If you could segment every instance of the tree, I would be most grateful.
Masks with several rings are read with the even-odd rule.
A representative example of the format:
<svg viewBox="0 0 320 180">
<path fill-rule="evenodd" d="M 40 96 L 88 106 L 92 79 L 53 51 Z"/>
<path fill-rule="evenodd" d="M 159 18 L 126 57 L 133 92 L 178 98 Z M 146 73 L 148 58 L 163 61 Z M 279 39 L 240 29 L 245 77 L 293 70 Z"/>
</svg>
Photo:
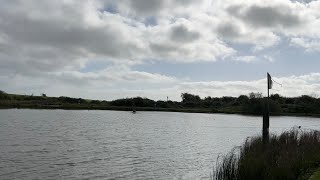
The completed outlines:
<svg viewBox="0 0 320 180">
<path fill-rule="evenodd" d="M 270 99 L 280 104 L 284 104 L 282 103 L 286 100 L 278 94 L 272 94 L 271 96 L 270 94 Z"/>
<path fill-rule="evenodd" d="M 11 99 L 9 95 L 3 91 L 1 89 L 0 91 L 0 99 Z"/>
<path fill-rule="evenodd" d="M 264 99 L 262 97 L 262 93 L 258 92 L 256 93 L 252 92 L 250 93 L 249 94 L 249 102 L 243 106 L 243 110 L 246 112 L 252 113 L 255 114 L 262 114 L 264 110 Z"/>
<path fill-rule="evenodd" d="M 182 102 L 198 102 L 202 99 L 197 95 L 195 95 L 187 93 L 181 93 Z"/>
<path fill-rule="evenodd" d="M 201 100 L 201 98 L 197 95 L 195 95 L 187 93 L 182 93 L 181 95 L 183 106 L 188 107 L 195 107 L 200 106 Z"/>
<path fill-rule="evenodd" d="M 281 98 L 279 94 L 272 94 L 271 96 L 270 94 L 270 98 L 273 100 L 279 100 Z"/>
<path fill-rule="evenodd" d="M 42 93 L 41 96 L 43 97 L 47 97 L 45 93 Z"/>
<path fill-rule="evenodd" d="M 257 93 L 252 92 L 250 93 L 249 94 L 249 98 L 252 99 L 262 98 L 263 97 L 261 92 L 255 92 Z"/>
<path fill-rule="evenodd" d="M 237 100 L 239 104 L 247 104 L 249 101 L 249 97 L 245 95 L 240 95 Z"/>
</svg>

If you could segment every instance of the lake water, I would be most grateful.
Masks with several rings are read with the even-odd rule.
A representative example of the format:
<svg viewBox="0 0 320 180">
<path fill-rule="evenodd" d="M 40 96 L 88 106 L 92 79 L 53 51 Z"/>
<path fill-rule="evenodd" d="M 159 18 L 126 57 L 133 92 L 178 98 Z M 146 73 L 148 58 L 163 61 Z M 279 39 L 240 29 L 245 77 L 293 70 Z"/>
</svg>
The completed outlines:
<svg viewBox="0 0 320 180">
<path fill-rule="evenodd" d="M 10 110 L 0 110 L 0 179 L 166 179 L 208 179 L 219 154 L 224 154 L 230 151 L 233 147 L 241 145 L 247 137 L 260 134 L 262 125 L 262 117 L 235 115 L 181 113 L 169 112 L 138 112 L 134 115 L 130 112 L 113 111 L 59 110 L 24 110 L 12 109 Z M 278 133 L 299 125 L 306 129 L 320 129 L 320 119 L 304 117 L 271 117 L 270 132 Z"/>
</svg>

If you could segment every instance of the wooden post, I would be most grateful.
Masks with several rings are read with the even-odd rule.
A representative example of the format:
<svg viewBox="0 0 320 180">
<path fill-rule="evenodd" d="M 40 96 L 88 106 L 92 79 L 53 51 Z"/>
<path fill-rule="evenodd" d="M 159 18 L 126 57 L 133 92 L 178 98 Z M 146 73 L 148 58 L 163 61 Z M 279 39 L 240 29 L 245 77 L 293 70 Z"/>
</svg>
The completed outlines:
<svg viewBox="0 0 320 180">
<path fill-rule="evenodd" d="M 263 138 L 263 142 L 264 144 L 268 142 L 269 140 L 269 89 L 271 89 L 272 83 L 269 81 L 271 81 L 271 77 L 268 72 L 267 75 L 267 84 L 268 82 L 267 91 L 267 96 L 268 94 L 267 99 L 265 105 L 265 109 L 263 117 L 263 133 L 262 131 Z"/>
</svg>

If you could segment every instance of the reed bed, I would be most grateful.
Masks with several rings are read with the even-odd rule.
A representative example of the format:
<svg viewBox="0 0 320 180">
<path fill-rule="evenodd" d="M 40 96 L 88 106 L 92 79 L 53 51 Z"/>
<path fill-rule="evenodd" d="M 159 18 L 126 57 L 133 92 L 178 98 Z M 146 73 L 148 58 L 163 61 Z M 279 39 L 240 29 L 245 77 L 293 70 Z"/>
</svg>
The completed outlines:
<svg viewBox="0 0 320 180">
<path fill-rule="evenodd" d="M 233 149 L 230 153 L 218 158 L 217 163 L 213 171 L 211 178 L 213 180 L 281 180 L 285 180 L 308 179 L 313 172 L 320 167 L 320 131 L 313 130 L 303 131 L 299 128 L 295 128 L 278 135 L 271 135 L 268 143 L 263 144 L 261 136 L 250 138 L 247 139 L 241 147 Z"/>
</svg>

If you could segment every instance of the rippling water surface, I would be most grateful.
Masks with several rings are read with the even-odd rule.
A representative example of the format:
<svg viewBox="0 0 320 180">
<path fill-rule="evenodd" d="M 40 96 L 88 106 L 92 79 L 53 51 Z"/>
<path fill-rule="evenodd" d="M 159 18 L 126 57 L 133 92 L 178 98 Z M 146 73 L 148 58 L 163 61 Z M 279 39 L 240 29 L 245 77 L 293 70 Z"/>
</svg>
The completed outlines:
<svg viewBox="0 0 320 180">
<path fill-rule="evenodd" d="M 134 114 L 129 112 L 113 111 L 83 111 L 49 110 L 13 110 L 0 110 L 0 179 L 208 179 L 218 155 L 230 151 L 233 147 L 241 144 L 247 137 L 259 134 L 261 130 L 262 118 L 258 117 L 235 115 L 178 113 L 170 112 L 138 112 Z M 304 128 L 320 129 L 320 118 L 294 117 L 272 117 L 270 130 L 276 133 L 289 129 L 294 126 L 300 125 Z"/>
</svg>

